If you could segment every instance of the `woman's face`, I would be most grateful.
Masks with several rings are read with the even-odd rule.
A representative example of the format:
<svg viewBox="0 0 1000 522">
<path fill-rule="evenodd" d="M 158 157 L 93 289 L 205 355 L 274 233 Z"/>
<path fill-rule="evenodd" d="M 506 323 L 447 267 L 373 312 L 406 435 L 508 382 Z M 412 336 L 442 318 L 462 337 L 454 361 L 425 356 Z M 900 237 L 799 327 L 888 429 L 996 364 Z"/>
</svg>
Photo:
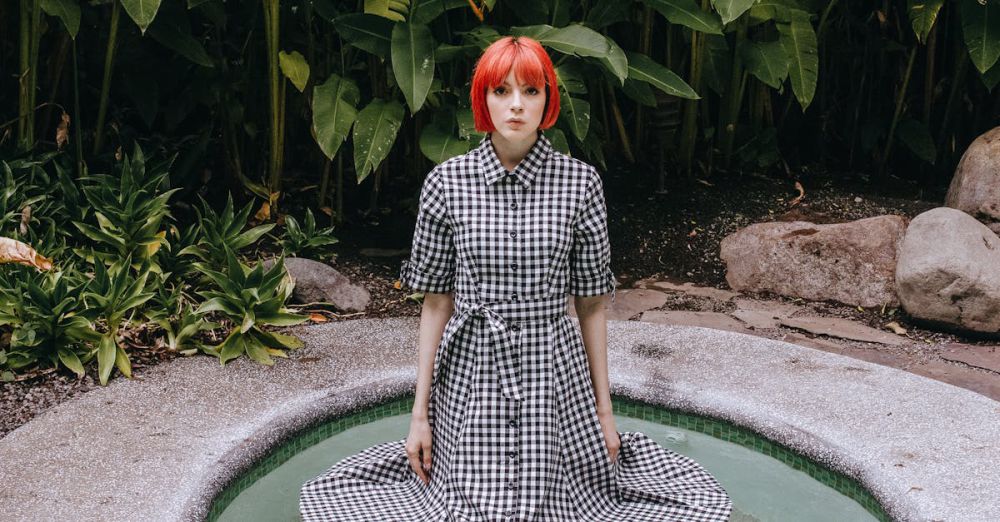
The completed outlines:
<svg viewBox="0 0 1000 522">
<path fill-rule="evenodd" d="M 487 104 L 492 122 L 498 133 L 509 141 L 519 141 L 533 139 L 542 119 L 545 108 L 546 96 L 543 86 L 537 86 L 519 83 L 512 68 L 502 83 L 487 93 Z"/>
</svg>

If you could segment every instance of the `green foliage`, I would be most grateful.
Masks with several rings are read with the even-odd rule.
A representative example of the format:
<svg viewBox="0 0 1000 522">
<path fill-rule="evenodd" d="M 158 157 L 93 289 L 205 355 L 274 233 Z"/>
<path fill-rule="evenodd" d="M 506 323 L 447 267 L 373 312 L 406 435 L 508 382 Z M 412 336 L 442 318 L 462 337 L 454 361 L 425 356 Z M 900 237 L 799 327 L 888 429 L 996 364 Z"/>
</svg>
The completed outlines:
<svg viewBox="0 0 1000 522">
<path fill-rule="evenodd" d="M 100 342 L 102 337 L 95 329 L 93 312 L 85 305 L 83 297 L 89 283 L 76 273 L 71 265 L 62 271 L 40 273 L 31 268 L 19 266 L 6 266 L 0 273 L 0 325 L 6 325 L 12 328 L 9 348 L 5 356 L 7 368 L 15 370 L 30 367 L 42 362 L 55 367 L 64 366 L 81 377 L 85 374 L 84 364 L 94 356 L 89 344 Z"/>
<path fill-rule="evenodd" d="M 165 242 L 166 231 L 163 226 L 164 219 L 170 216 L 168 200 L 178 189 L 163 190 L 162 186 L 168 175 L 169 164 L 156 166 L 147 173 L 145 157 L 137 145 L 132 156 L 125 155 L 116 176 L 106 175 L 93 175 L 83 178 L 83 192 L 94 211 L 95 223 L 75 221 L 74 225 L 93 242 L 97 250 L 86 259 L 112 264 L 115 270 L 124 259 L 130 259 L 138 265 L 150 260 Z M 154 262 L 149 268 L 158 273 L 160 269 Z"/>
<path fill-rule="evenodd" d="M 127 256 L 122 263 L 115 263 L 109 271 L 101 261 L 96 262 L 94 277 L 83 296 L 85 303 L 90 311 L 103 319 L 107 331 L 103 335 L 98 346 L 98 372 L 101 385 L 106 384 L 115 365 L 126 377 L 131 377 L 131 364 L 127 354 L 118 339 L 118 332 L 124 319 L 154 295 L 145 289 L 149 272 L 149 259 L 139 269 L 140 275 L 134 276 L 131 268 L 131 258 Z"/>
<path fill-rule="evenodd" d="M 154 283 L 154 292 L 150 302 L 151 306 L 146 309 L 145 317 L 160 327 L 163 331 L 166 337 L 164 345 L 167 349 L 186 355 L 193 355 L 206 348 L 198 339 L 199 334 L 204 331 L 210 331 L 220 327 L 218 323 L 210 322 L 193 312 L 191 299 L 184 293 L 182 285 L 170 286 L 160 279 Z"/>
<path fill-rule="evenodd" d="M 225 247 L 227 266 L 225 271 L 204 270 L 215 286 L 215 290 L 197 292 L 206 299 L 194 313 L 201 315 L 216 312 L 235 326 L 224 341 L 216 346 L 206 348 L 206 352 L 217 356 L 222 364 L 245 353 L 254 360 L 265 365 L 273 365 L 272 356 L 286 356 L 284 349 L 295 349 L 302 346 L 301 341 L 291 336 L 262 330 L 262 325 L 287 326 L 299 324 L 308 320 L 308 316 L 296 314 L 285 308 L 284 304 L 293 290 L 294 284 L 284 268 L 283 259 L 279 258 L 266 272 L 261 262 L 251 269 L 238 260 L 233 250 Z"/>
<path fill-rule="evenodd" d="M 311 210 L 307 208 L 303 226 L 300 225 L 296 219 L 290 215 L 285 217 L 285 234 L 281 242 L 285 256 L 304 257 L 317 257 L 322 256 L 330 245 L 336 244 L 338 240 L 333 236 L 333 227 L 317 229 L 315 218 Z"/>
<path fill-rule="evenodd" d="M 221 213 L 216 213 L 205 200 L 201 200 L 202 208 L 197 211 L 201 235 L 197 243 L 180 249 L 180 255 L 195 255 L 200 261 L 195 266 L 200 270 L 213 269 L 217 270 L 228 265 L 227 250 L 231 249 L 237 252 L 255 243 L 276 225 L 272 224 L 260 225 L 244 231 L 252 208 L 252 203 L 248 203 L 239 213 L 235 213 L 231 193 L 227 199 L 226 205 Z"/>
</svg>

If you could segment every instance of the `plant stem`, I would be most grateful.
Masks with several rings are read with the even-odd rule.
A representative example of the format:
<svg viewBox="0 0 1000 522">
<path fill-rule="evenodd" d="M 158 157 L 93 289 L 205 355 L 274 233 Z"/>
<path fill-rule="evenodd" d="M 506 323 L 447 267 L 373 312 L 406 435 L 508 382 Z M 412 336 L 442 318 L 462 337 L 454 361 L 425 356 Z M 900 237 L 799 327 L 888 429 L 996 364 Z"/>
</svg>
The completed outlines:
<svg viewBox="0 0 1000 522">
<path fill-rule="evenodd" d="M 279 48 L 280 8 L 279 0 L 263 0 L 264 20 L 269 74 L 270 110 L 271 121 L 269 170 L 268 177 L 268 189 L 272 194 L 280 190 L 282 159 L 283 152 L 282 148 L 283 112 L 283 91 L 280 81 L 280 75 L 278 59 Z"/>
<path fill-rule="evenodd" d="M 84 170 L 84 161 L 82 147 L 82 127 L 79 88 L 79 72 L 76 43 L 75 38 L 72 42 L 73 64 L 73 83 L 74 111 L 73 122 L 75 125 L 74 138 L 77 169 L 77 177 L 83 176 Z"/>
<path fill-rule="evenodd" d="M 103 137 L 103 131 L 109 99 L 110 86 L 117 41 L 117 36 L 120 14 L 120 2 L 112 1 L 112 12 L 105 57 L 104 70 L 97 120 L 95 130 L 95 136 L 93 150 L 92 154 L 97 155 L 101 149 Z"/>
<path fill-rule="evenodd" d="M 878 178 L 884 178 L 886 167 L 892 147 L 894 135 L 902 110 L 906 95 L 908 85 L 915 60 L 917 49 L 915 44 L 911 49 L 907 64 L 907 66 L 899 93 L 898 93 L 893 117 L 888 134 L 885 149 L 880 159 Z"/>
</svg>

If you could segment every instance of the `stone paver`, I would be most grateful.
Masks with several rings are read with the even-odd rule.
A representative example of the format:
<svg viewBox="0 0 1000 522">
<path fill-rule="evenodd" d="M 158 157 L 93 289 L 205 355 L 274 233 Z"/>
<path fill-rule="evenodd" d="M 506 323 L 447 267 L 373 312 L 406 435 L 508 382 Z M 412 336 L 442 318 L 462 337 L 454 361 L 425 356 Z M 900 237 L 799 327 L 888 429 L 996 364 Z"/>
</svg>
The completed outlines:
<svg viewBox="0 0 1000 522">
<path fill-rule="evenodd" d="M 868 342 L 899 346 L 907 343 L 905 338 L 892 333 L 875 329 L 847 319 L 827 317 L 819 317 L 800 316 L 789 318 L 781 318 L 779 322 L 783 325 L 816 334 Z"/>
</svg>

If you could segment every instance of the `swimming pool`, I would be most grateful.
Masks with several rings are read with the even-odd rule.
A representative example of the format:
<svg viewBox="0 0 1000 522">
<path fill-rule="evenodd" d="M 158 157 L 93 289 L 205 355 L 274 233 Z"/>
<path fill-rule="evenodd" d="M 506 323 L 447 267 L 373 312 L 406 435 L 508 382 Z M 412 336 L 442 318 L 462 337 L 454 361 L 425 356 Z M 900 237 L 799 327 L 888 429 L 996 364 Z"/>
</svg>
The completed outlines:
<svg viewBox="0 0 1000 522">
<path fill-rule="evenodd" d="M 795 520 L 826 521 L 886 521 L 890 520 L 873 496 L 856 481 L 821 465 L 750 431 L 724 422 L 616 397 L 613 402 L 618 431 L 642 431 L 665 447 L 694 459 L 715 476 L 731 496 L 734 504 L 733 522 L 763 522 Z M 379 442 L 405 438 L 408 431 L 413 398 L 407 397 L 330 421 L 306 431 L 279 447 L 221 492 L 214 501 L 208 518 L 210 522 L 249 521 L 298 521 L 298 490 L 304 482 L 320 474 L 337 461 Z"/>
</svg>

